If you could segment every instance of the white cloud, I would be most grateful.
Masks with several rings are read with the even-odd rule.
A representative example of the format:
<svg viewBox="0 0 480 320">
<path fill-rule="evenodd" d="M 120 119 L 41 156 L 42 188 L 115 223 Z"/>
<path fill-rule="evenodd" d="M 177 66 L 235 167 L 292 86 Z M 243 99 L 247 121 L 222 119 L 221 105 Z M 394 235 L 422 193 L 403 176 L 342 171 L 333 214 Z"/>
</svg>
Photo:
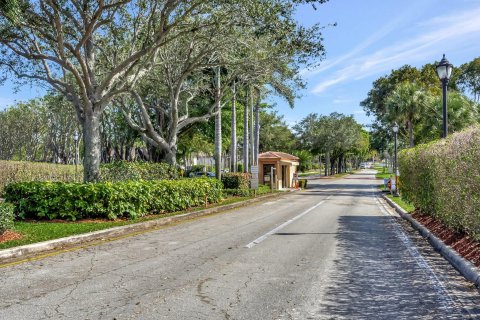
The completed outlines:
<svg viewBox="0 0 480 320">
<path fill-rule="evenodd" d="M 403 64 L 410 64 L 428 59 L 440 59 L 443 52 L 456 47 L 461 43 L 472 37 L 477 37 L 480 30 L 480 8 L 447 16 L 433 18 L 424 24 L 429 29 L 413 37 L 399 41 L 388 47 L 377 51 L 372 54 L 363 56 L 352 60 L 350 64 L 333 73 L 330 77 L 324 80 L 313 88 L 312 92 L 319 94 L 331 87 L 349 80 L 358 80 L 382 72 L 388 71 Z M 420 25 L 415 25 L 417 32 Z"/>
<path fill-rule="evenodd" d="M 351 99 L 337 98 L 338 99 L 334 99 L 333 102 L 335 104 L 349 104 L 354 102 L 356 100 Z"/>
</svg>

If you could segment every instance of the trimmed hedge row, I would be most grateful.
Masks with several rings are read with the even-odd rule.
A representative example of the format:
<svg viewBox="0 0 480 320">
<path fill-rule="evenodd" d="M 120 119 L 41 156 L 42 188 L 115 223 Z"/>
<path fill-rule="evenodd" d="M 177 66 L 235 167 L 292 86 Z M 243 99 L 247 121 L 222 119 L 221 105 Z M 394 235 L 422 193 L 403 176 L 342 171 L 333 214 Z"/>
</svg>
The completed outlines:
<svg viewBox="0 0 480 320">
<path fill-rule="evenodd" d="M 239 196 L 244 197 L 253 196 L 254 194 L 254 190 L 252 189 L 224 189 L 223 192 L 224 195 L 233 196 Z M 269 186 L 263 185 L 259 185 L 259 187 L 257 190 L 256 194 L 259 195 L 265 194 L 271 192 L 271 190 Z"/>
<path fill-rule="evenodd" d="M 15 215 L 20 218 L 45 219 L 62 219 L 75 220 L 83 218 L 103 218 L 114 219 L 118 217 L 127 217 L 134 218 L 143 216 L 147 214 L 157 214 L 177 211 L 209 203 L 215 203 L 221 201 L 222 191 L 222 183 L 215 179 L 198 178 L 194 179 L 150 181 L 130 181 L 113 183 L 109 182 L 82 184 L 78 183 L 34 182 L 16 183 L 8 185 L 5 189 L 5 200 L 15 205 Z"/>
<path fill-rule="evenodd" d="M 249 189 L 250 187 L 250 173 L 226 173 L 222 175 L 222 182 L 223 184 L 225 189 Z"/>
<path fill-rule="evenodd" d="M 13 227 L 14 215 L 14 207 L 12 204 L 0 202 L 0 235 L 1 235 L 8 229 L 12 229 Z"/>
<path fill-rule="evenodd" d="M 399 154 L 400 190 L 403 198 L 410 202 L 424 213 L 439 219 L 447 226 L 459 231 L 463 231 L 480 241 L 480 127 L 475 127 L 452 135 L 446 139 L 404 150 Z"/>
<path fill-rule="evenodd" d="M 159 163 L 136 161 L 137 162 L 119 161 L 101 165 L 101 180 L 105 182 L 109 181 L 110 182 L 134 180 L 165 180 L 178 179 L 179 176 L 177 168 L 171 165 L 164 163 Z"/>
</svg>

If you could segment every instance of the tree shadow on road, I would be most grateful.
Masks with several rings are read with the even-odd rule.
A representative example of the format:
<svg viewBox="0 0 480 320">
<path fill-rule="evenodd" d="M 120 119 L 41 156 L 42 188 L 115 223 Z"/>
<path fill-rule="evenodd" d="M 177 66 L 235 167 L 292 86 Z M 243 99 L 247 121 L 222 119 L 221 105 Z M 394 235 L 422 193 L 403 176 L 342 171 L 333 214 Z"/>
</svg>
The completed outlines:
<svg viewBox="0 0 480 320">
<path fill-rule="evenodd" d="M 466 286 L 464 281 L 456 273 L 443 259 L 426 259 L 433 270 L 440 268 L 448 274 L 433 273 L 421 258 L 415 258 L 415 250 L 409 249 L 398 235 L 399 225 L 391 222 L 394 218 L 386 216 L 340 216 L 339 221 L 337 255 L 338 259 L 334 261 L 334 268 L 331 273 L 329 286 L 324 289 L 317 316 L 336 319 L 462 319 L 480 316 L 478 292 Z M 459 283 L 450 283 L 453 279 Z M 437 278 L 444 280 L 441 284 Z M 447 285 L 442 283 L 448 281 Z"/>
</svg>

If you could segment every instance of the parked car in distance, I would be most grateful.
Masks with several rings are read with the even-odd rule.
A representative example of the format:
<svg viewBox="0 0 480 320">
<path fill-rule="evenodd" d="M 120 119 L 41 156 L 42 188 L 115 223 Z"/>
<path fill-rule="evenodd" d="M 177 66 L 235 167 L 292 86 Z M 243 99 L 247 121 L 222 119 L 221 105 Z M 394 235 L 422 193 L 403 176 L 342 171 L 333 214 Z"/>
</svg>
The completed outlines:
<svg viewBox="0 0 480 320">
<path fill-rule="evenodd" d="M 215 177 L 215 173 L 211 172 L 193 172 L 188 176 L 193 177 L 200 177 L 204 176 L 209 177 Z"/>
</svg>

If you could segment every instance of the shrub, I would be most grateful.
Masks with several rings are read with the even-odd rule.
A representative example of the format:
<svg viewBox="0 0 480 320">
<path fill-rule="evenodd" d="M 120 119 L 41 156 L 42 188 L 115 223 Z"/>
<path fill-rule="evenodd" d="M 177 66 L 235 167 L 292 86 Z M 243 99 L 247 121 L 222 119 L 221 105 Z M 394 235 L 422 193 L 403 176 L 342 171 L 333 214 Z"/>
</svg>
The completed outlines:
<svg viewBox="0 0 480 320">
<path fill-rule="evenodd" d="M 242 172 L 244 171 L 244 167 L 243 163 L 238 163 L 237 166 L 237 172 Z"/>
<path fill-rule="evenodd" d="M 0 235 L 4 233 L 7 229 L 12 229 L 13 227 L 14 213 L 14 207 L 12 204 L 8 203 L 4 203 L 0 202 Z"/>
<path fill-rule="evenodd" d="M 178 172 L 177 168 L 168 164 L 164 163 L 140 162 L 117 161 L 110 163 L 101 165 L 101 180 L 105 182 L 110 181 L 110 182 L 134 180 L 163 180 L 178 179 Z"/>
<path fill-rule="evenodd" d="M 400 190 L 403 197 L 424 213 L 435 217 L 442 221 L 447 226 L 456 230 L 463 231 L 480 240 L 480 165 L 480 127 L 475 127 L 452 135 L 446 139 L 402 151 L 399 155 L 400 183 Z"/>
<path fill-rule="evenodd" d="M 83 218 L 105 218 L 114 219 L 118 217 L 128 217 L 133 218 L 143 216 L 150 213 L 155 214 L 177 211 L 204 204 L 217 202 L 221 200 L 222 185 L 218 180 L 214 179 L 198 178 L 200 179 L 170 180 L 144 181 L 130 181 L 113 183 L 107 182 L 82 184 L 78 183 L 36 182 L 15 183 L 8 185 L 5 189 L 6 200 L 15 204 L 15 215 L 20 218 L 47 219 L 62 219 L 75 220 Z"/>
<path fill-rule="evenodd" d="M 250 187 L 250 179 L 251 175 L 248 173 L 226 173 L 222 175 L 222 182 L 223 184 L 225 189 L 249 189 Z"/>
<path fill-rule="evenodd" d="M 254 190 L 252 189 L 224 189 L 223 192 L 224 195 L 233 196 L 239 196 L 244 197 L 253 196 L 254 194 Z M 256 192 L 257 195 L 261 195 L 263 194 L 270 193 L 271 191 L 270 187 L 265 185 L 259 185 L 259 187 Z"/>
<path fill-rule="evenodd" d="M 71 182 L 80 181 L 83 177 L 83 168 L 80 164 L 77 168 L 77 175 L 75 172 L 75 165 L 70 165 L 47 163 L 20 161 L 6 161 L 0 160 L 0 194 L 2 193 L 4 188 L 7 184 L 15 182 L 36 181 L 54 181 Z"/>
<path fill-rule="evenodd" d="M 309 180 L 303 179 L 299 179 L 298 182 L 298 187 L 303 189 L 307 188 L 307 181 Z"/>
</svg>

